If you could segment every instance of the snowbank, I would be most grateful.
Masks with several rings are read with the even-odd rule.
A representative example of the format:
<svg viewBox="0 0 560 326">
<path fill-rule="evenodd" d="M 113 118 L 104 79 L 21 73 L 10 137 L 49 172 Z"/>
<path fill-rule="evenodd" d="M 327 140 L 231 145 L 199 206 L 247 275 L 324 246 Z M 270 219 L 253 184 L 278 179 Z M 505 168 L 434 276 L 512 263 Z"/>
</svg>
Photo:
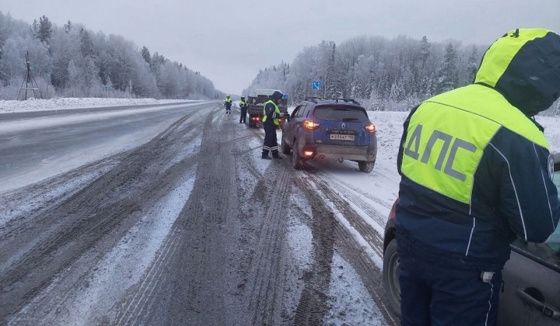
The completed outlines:
<svg viewBox="0 0 560 326">
<path fill-rule="evenodd" d="M 63 110 L 85 108 L 123 106 L 148 105 L 169 104 L 191 102 L 196 102 L 196 100 L 158 100 L 150 98 L 55 98 L 51 99 L 30 99 L 25 101 L 7 100 L 0 100 L 0 114 L 4 113 L 23 112 L 45 111 L 56 110 Z"/>
</svg>

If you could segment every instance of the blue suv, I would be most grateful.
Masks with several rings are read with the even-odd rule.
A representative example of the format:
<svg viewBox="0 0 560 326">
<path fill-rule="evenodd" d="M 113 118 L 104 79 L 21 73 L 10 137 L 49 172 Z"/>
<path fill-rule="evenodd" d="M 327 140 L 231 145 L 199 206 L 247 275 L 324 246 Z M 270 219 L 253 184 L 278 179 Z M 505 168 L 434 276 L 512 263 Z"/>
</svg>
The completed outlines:
<svg viewBox="0 0 560 326">
<path fill-rule="evenodd" d="M 292 152 L 292 164 L 295 169 L 302 169 L 307 161 L 321 159 L 349 160 L 357 162 L 360 170 L 367 173 L 372 171 L 376 160 L 377 148 L 376 127 L 369 119 L 365 110 L 357 101 L 346 99 L 323 99 L 313 98 L 303 102 L 295 108 L 287 122 L 282 127 L 281 151 L 288 156 Z"/>
</svg>

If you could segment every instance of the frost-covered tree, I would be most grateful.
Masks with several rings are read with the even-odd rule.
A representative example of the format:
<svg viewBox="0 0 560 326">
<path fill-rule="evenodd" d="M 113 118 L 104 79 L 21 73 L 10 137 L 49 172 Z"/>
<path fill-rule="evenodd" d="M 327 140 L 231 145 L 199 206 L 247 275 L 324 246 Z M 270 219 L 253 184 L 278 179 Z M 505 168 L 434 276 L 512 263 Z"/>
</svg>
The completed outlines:
<svg viewBox="0 0 560 326">
<path fill-rule="evenodd" d="M 39 21 L 36 32 L 36 37 L 42 42 L 48 44 L 51 36 L 52 34 L 52 24 L 49 19 L 45 16 L 43 14 L 43 16 L 39 18 Z"/>
<path fill-rule="evenodd" d="M 88 31 L 82 28 L 80 31 L 79 35 L 80 39 L 80 51 L 83 57 L 92 57 L 95 55 L 93 42 Z"/>
<path fill-rule="evenodd" d="M 472 47 L 472 50 L 467 62 L 467 71 L 466 82 L 470 82 L 474 81 L 475 75 L 476 73 L 481 60 L 478 50 L 476 47 Z"/>
<path fill-rule="evenodd" d="M 68 78 L 69 92 L 71 96 L 78 96 L 79 93 L 81 93 L 81 90 L 84 86 L 83 80 L 81 72 L 76 65 L 73 60 L 70 60 L 67 69 Z"/>
<path fill-rule="evenodd" d="M 67 33 L 71 33 L 70 32 L 72 29 L 72 24 L 70 20 L 68 20 L 66 24 L 63 26 L 63 30 Z"/>
<path fill-rule="evenodd" d="M 289 66 L 287 75 L 278 75 L 278 67 L 274 66 L 262 69 L 245 91 L 246 94 L 257 88 L 280 88 L 289 94 L 291 101 L 296 102 L 310 95 L 318 95 L 328 97 L 353 97 L 377 109 L 404 109 L 440 91 L 463 85 L 471 81 L 468 77 L 472 72 L 473 61 L 480 62 L 480 48 L 476 46 L 463 47 L 459 42 L 450 42 L 443 44 L 429 41 L 427 37 L 416 40 L 403 35 L 391 40 L 381 37 L 363 37 L 352 38 L 338 45 L 333 42 L 322 42 L 316 46 L 304 48 Z M 311 91 L 312 80 L 322 80 L 325 88 L 321 92 Z"/>
<path fill-rule="evenodd" d="M 452 43 L 450 43 L 445 47 L 445 52 L 444 61 L 439 73 L 439 76 L 437 88 L 437 92 L 439 93 L 447 91 L 453 89 L 458 86 L 458 75 L 457 66 L 458 56 L 456 51 Z"/>
<path fill-rule="evenodd" d="M 145 46 L 144 45 L 141 51 L 141 54 L 145 61 L 149 64 L 150 64 L 151 60 L 151 56 L 149 51 L 147 47 Z"/>
<path fill-rule="evenodd" d="M 43 93 L 52 96 L 56 94 L 66 96 L 140 96 L 159 97 L 164 96 L 172 98 L 203 97 L 210 98 L 221 97 L 222 93 L 216 90 L 212 82 L 200 74 L 192 71 L 183 64 L 171 61 L 156 53 L 150 58 L 148 48 L 140 49 L 133 43 L 119 36 L 113 35 L 107 36 L 100 32 L 94 33 L 79 24 L 68 22 L 61 28 L 51 23 L 47 16 L 42 16 L 31 25 L 15 20 L 0 12 L 0 87 L 0 98 L 14 98 L 25 72 L 25 53 L 29 51 L 32 70 Z M 164 71 L 160 71 L 163 66 L 167 67 Z"/>
</svg>

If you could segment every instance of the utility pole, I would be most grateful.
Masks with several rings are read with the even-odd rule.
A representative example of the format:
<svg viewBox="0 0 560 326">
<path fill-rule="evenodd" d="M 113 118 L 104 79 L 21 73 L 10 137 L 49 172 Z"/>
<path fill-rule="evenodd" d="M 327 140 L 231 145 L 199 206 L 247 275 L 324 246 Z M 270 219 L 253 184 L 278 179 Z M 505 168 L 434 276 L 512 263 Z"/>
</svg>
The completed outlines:
<svg viewBox="0 0 560 326">
<path fill-rule="evenodd" d="M 33 77 L 31 70 L 31 66 L 29 58 L 29 53 L 27 50 L 26 55 L 26 75 L 18 92 L 17 100 L 28 100 L 28 92 L 31 91 L 34 98 L 43 98 L 37 83 Z"/>
</svg>

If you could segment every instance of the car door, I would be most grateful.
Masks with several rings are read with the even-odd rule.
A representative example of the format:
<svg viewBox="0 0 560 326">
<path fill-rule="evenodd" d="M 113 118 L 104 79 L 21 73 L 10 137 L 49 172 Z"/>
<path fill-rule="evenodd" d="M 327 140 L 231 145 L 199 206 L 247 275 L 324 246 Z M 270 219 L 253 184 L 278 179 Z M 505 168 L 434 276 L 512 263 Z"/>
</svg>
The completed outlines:
<svg viewBox="0 0 560 326">
<path fill-rule="evenodd" d="M 518 326 L 545 326 L 560 325 L 560 226 L 555 231 L 544 244 L 527 243 L 518 239 L 512 246 L 512 254 L 503 271 L 503 286 L 499 310 L 499 325 Z M 554 182 L 560 191 L 560 171 L 555 171 L 554 176 Z"/>
<path fill-rule="evenodd" d="M 292 142 L 294 131 L 295 133 L 295 127 L 297 123 L 297 116 L 300 115 L 300 114 L 303 109 L 303 105 L 300 105 L 296 107 L 292 113 L 288 122 L 284 124 L 283 129 L 283 134 L 282 136 L 288 145 L 293 146 Z"/>
</svg>

